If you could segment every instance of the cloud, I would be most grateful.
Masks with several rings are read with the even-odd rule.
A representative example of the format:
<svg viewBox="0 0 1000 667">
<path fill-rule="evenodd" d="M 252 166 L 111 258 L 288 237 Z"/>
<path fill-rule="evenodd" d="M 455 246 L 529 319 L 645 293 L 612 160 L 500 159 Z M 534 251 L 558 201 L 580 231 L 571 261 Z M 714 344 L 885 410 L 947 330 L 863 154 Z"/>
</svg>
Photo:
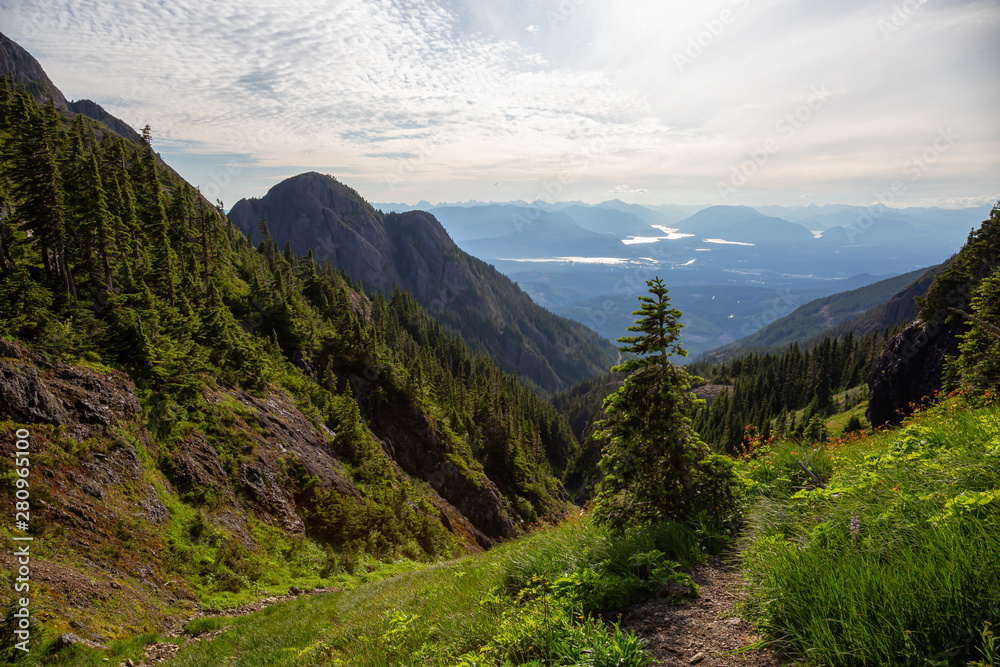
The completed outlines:
<svg viewBox="0 0 1000 667">
<path fill-rule="evenodd" d="M 803 103 L 813 86 L 829 86 L 833 100 L 786 140 L 738 193 L 744 201 L 794 201 L 805 190 L 821 201 L 864 201 L 899 175 L 903 162 L 926 145 L 940 125 L 953 125 L 964 138 L 910 189 L 912 198 L 979 198 L 1000 179 L 997 160 L 1000 132 L 993 116 L 1000 100 L 994 64 L 1000 57 L 1000 7 L 990 0 L 942 0 L 922 5 L 885 38 L 879 22 L 893 15 L 890 4 L 848 0 L 835 6 L 789 0 L 718 0 L 694 4 L 667 0 L 635 0 L 626 10 L 610 0 L 513 0 L 505 4 L 467 0 L 219 0 L 209 3 L 193 0 L 0 0 L 0 22 L 6 33 L 35 55 L 69 98 L 92 98 L 134 126 L 151 123 L 156 146 L 187 155 L 185 176 L 201 185 L 230 161 L 247 167 L 226 196 L 260 193 L 251 169 L 310 168 L 357 175 L 351 184 L 377 200 L 393 181 L 395 200 L 489 198 L 533 199 L 548 183 L 559 181 L 567 198 L 595 199 L 626 181 L 627 191 L 685 203 L 712 202 L 716 185 L 776 131 L 776 123 Z M 679 72 L 673 57 L 693 42 L 701 45 L 699 56 Z"/>
<path fill-rule="evenodd" d="M 627 185 L 617 185 L 610 190 L 614 195 L 633 194 L 647 194 L 649 191 L 645 188 L 632 188 Z"/>
</svg>

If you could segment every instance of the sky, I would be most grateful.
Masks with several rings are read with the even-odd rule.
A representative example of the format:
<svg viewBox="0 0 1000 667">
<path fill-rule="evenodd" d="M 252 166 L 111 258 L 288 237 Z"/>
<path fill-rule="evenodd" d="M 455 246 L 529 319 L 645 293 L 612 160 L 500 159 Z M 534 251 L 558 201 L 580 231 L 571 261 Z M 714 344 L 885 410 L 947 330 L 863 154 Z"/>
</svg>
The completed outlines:
<svg viewBox="0 0 1000 667">
<path fill-rule="evenodd" d="M 615 198 L 642 204 L 863 204 L 961 206 L 996 202 L 1000 197 L 1000 5 L 999 0 L 508 0 L 0 0 L 0 30 L 33 54 L 68 99 L 90 98 L 136 128 L 151 125 L 154 147 L 181 175 L 228 208 L 240 198 L 261 195 L 282 179 L 308 170 L 332 174 L 373 202 L 555 200 L 602 201 Z"/>
</svg>

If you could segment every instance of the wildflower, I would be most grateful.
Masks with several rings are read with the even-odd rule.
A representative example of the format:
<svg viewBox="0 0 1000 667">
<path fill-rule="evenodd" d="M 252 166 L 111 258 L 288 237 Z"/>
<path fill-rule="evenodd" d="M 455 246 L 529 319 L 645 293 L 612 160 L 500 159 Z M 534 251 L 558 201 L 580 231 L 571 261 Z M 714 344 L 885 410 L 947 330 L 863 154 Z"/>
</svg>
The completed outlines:
<svg viewBox="0 0 1000 667">
<path fill-rule="evenodd" d="M 857 540 L 860 536 L 860 531 L 861 525 L 860 518 L 856 512 L 852 512 L 852 515 L 850 523 L 850 532 L 853 540 Z"/>
</svg>

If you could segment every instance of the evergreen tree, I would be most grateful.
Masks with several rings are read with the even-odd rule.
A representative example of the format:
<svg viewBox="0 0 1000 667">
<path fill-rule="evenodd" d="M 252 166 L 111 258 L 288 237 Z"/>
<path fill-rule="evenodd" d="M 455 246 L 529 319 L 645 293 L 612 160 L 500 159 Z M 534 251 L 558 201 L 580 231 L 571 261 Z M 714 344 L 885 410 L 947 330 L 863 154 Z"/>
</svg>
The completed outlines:
<svg viewBox="0 0 1000 667">
<path fill-rule="evenodd" d="M 168 295 L 169 301 L 172 305 L 175 301 L 176 278 L 174 256 L 170 243 L 166 208 L 165 210 L 161 185 L 156 174 L 156 157 L 150 144 L 150 132 L 148 124 L 143 130 L 144 145 L 140 151 L 136 180 L 139 186 L 139 207 L 145 234 L 153 244 L 154 271 L 157 279 L 156 283 L 164 287 Z"/>
<path fill-rule="evenodd" d="M 961 379 L 979 389 L 996 389 L 1000 384 L 1000 334 L 997 329 L 1000 325 L 1000 268 L 983 280 L 971 302 L 972 315 L 976 319 L 969 331 L 962 335 L 959 347 L 959 356 L 952 364 L 957 365 Z"/>
<path fill-rule="evenodd" d="M 58 115 L 52 104 L 40 110 L 24 90 L 15 93 L 12 99 L 13 107 L 11 111 L 12 139 L 9 143 L 8 168 L 12 178 L 12 192 L 17 202 L 17 213 L 22 229 L 29 233 L 32 241 L 39 244 L 47 279 L 52 280 L 58 276 L 66 292 L 75 296 L 75 285 L 66 257 L 67 238 L 63 190 L 61 186 L 57 157 L 58 127 Z"/>
<path fill-rule="evenodd" d="M 603 489 L 596 502 L 595 515 L 600 521 L 616 526 L 681 517 L 687 511 L 693 484 L 692 469 L 696 462 L 706 456 L 708 451 L 690 424 L 696 400 L 689 390 L 691 380 L 686 371 L 670 362 L 670 355 L 686 353 L 677 341 L 681 327 L 680 311 L 670 307 L 668 291 L 660 278 L 647 282 L 651 296 L 639 296 L 641 308 L 633 313 L 641 318 L 627 329 L 640 335 L 620 337 L 621 352 L 637 356 L 612 370 L 629 373 L 622 386 L 604 401 L 606 420 L 599 425 L 599 436 L 607 442 L 600 465 L 605 475 Z"/>
</svg>

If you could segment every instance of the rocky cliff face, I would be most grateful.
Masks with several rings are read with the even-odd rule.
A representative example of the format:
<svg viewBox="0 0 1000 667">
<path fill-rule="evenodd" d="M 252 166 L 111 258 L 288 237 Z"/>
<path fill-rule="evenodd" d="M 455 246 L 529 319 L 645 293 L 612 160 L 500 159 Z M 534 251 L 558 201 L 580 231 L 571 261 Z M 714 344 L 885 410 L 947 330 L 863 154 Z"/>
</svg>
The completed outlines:
<svg viewBox="0 0 1000 667">
<path fill-rule="evenodd" d="M 61 92 L 52 82 L 36 59 L 18 44 L 4 35 L 0 33 L 0 75 L 8 75 L 15 84 L 23 85 L 39 103 L 45 103 L 51 97 L 59 109 L 68 110 L 67 100 Z"/>
<path fill-rule="evenodd" d="M 168 443 L 148 429 L 153 410 L 145 409 L 131 380 L 120 371 L 52 362 L 17 343 L 0 338 L 0 436 L 12 443 L 14 429 L 27 428 L 31 443 L 31 529 L 38 550 L 32 561 L 33 582 L 44 587 L 34 611 L 50 625 L 98 641 L 122 635 L 169 628 L 178 619 L 189 617 L 196 597 L 187 583 L 172 570 L 174 534 L 192 529 L 191 506 L 200 507 L 206 518 L 204 530 L 224 529 L 250 562 L 274 546 L 261 536 L 275 529 L 292 541 L 303 536 L 306 528 L 289 471 L 297 466 L 320 487 L 363 507 L 363 495 L 345 471 L 332 444 L 334 433 L 310 421 L 287 395 L 277 390 L 262 398 L 231 387 L 212 390 L 204 394 L 229 442 L 242 443 L 236 457 L 220 445 L 218 434 L 189 427 Z M 474 551 L 517 533 L 508 508 L 494 485 L 481 474 L 475 474 L 420 414 L 387 409 L 378 424 L 383 447 L 399 480 L 425 478 L 433 488 L 424 495 L 440 523 Z M 14 516 L 14 497 L 9 456 L 0 460 L 0 513 Z M 0 568 L 12 572 L 16 560 L 10 553 L 2 553 Z"/>
<path fill-rule="evenodd" d="M 911 404 L 931 396 L 942 387 L 942 375 L 946 358 L 958 354 L 958 334 L 968 330 L 968 326 L 959 316 L 949 312 L 949 308 L 967 309 L 972 298 L 982 281 L 1000 267 L 1000 205 L 993 207 L 989 218 L 970 234 L 967 242 L 960 252 L 899 295 L 898 303 L 909 307 L 910 300 L 922 289 L 923 295 L 914 321 L 890 341 L 867 377 L 870 389 L 868 419 L 873 426 L 896 422 L 911 410 Z"/>
<path fill-rule="evenodd" d="M 879 307 L 877 315 L 858 333 L 865 334 L 875 331 L 883 331 L 893 328 L 902 323 L 911 322 L 917 314 L 917 308 L 916 299 L 925 295 L 933 282 L 943 269 L 945 265 L 940 265 L 930 270 L 918 280 L 905 288 L 892 297 L 889 302 Z"/>
<path fill-rule="evenodd" d="M 914 319 L 917 313 L 916 298 L 924 296 L 945 265 L 933 269 L 897 294 L 887 303 L 876 308 L 860 330 L 862 334 L 890 329 L 901 323 L 910 322 L 901 332 L 892 337 L 866 377 L 869 388 L 869 403 L 866 415 L 868 422 L 876 427 L 889 423 L 896 423 L 912 410 L 912 405 L 920 402 L 940 388 L 945 357 L 958 349 L 952 326 L 928 325 Z"/>
<path fill-rule="evenodd" d="M 330 262 L 367 287 L 387 293 L 397 287 L 410 291 L 440 322 L 459 332 L 473 348 L 481 345 L 505 368 L 554 391 L 608 369 L 618 358 L 613 345 L 582 325 L 553 315 L 538 306 L 503 274 L 459 249 L 432 215 L 421 210 L 383 216 L 364 201 L 356 192 L 329 176 L 308 172 L 277 184 L 261 199 L 241 200 L 229 211 L 232 222 L 256 242 L 263 237 L 258 225 L 263 219 L 280 248 L 287 240 L 296 253 L 303 256 L 311 248 L 317 260 Z"/>
<path fill-rule="evenodd" d="M 941 388 L 945 358 L 958 352 L 957 334 L 964 329 L 962 323 L 926 323 L 915 321 L 898 334 L 892 337 L 866 377 L 869 388 L 869 402 L 866 417 L 873 428 L 889 423 L 897 423 L 918 404 Z"/>
</svg>

